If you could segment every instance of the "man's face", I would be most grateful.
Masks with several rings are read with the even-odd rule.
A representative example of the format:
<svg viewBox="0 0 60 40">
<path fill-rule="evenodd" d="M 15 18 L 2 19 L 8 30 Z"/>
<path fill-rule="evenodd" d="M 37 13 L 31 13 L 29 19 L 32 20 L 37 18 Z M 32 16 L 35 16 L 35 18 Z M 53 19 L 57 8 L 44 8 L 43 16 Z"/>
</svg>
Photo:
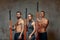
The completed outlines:
<svg viewBox="0 0 60 40">
<path fill-rule="evenodd" d="M 41 12 L 40 15 L 40 17 L 44 17 L 45 16 L 44 12 Z"/>
<path fill-rule="evenodd" d="M 28 20 L 31 20 L 32 18 L 32 16 L 30 15 L 28 15 Z"/>
<path fill-rule="evenodd" d="M 16 16 L 18 18 L 22 17 L 21 16 L 20 13 L 17 13 Z"/>
</svg>

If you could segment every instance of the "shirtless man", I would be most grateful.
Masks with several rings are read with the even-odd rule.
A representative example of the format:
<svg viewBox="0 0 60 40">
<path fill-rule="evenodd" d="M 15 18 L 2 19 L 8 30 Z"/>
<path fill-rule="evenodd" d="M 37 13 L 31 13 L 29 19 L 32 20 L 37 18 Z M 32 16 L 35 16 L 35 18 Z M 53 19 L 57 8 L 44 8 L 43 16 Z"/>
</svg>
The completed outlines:
<svg viewBox="0 0 60 40">
<path fill-rule="evenodd" d="M 35 20 L 34 22 L 33 17 L 31 13 L 28 14 L 28 19 L 27 30 L 27 40 L 35 40 Z"/>
<path fill-rule="evenodd" d="M 23 39 L 24 35 L 23 37 L 24 25 L 24 21 L 21 17 L 22 15 L 20 11 L 17 11 L 16 14 L 17 19 L 17 23 L 15 24 L 13 28 L 15 31 L 14 40 L 24 40 L 24 37 Z"/>
<path fill-rule="evenodd" d="M 40 18 L 37 18 L 38 23 L 38 27 L 37 32 L 38 32 L 39 40 L 47 40 L 47 34 L 46 30 L 49 22 L 48 23 L 48 19 L 45 18 L 45 12 L 43 11 L 41 11 L 40 16 Z"/>
</svg>

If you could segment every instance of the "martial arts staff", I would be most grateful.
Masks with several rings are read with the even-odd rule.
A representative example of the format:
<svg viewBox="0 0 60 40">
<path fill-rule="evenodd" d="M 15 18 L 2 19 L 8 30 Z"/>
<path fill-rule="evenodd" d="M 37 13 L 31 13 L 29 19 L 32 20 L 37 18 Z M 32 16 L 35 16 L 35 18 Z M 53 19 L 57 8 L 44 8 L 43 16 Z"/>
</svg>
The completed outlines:
<svg viewBox="0 0 60 40">
<path fill-rule="evenodd" d="M 33 20 L 33 16 L 30 12 L 28 15 L 28 17 L 27 28 L 27 40 L 35 40 L 35 21 Z"/>
<path fill-rule="evenodd" d="M 21 16 L 22 16 L 22 13 L 19 11 L 16 12 L 17 22 L 12 29 L 15 31 L 14 40 L 24 40 L 24 34 L 23 36 L 24 26 L 24 21 Z"/>
<path fill-rule="evenodd" d="M 46 30 L 49 22 L 48 19 L 45 18 L 45 12 L 43 11 L 42 10 L 39 16 L 39 18 L 37 18 L 38 24 L 38 28 L 37 29 L 39 40 L 47 40 L 47 34 Z"/>
</svg>

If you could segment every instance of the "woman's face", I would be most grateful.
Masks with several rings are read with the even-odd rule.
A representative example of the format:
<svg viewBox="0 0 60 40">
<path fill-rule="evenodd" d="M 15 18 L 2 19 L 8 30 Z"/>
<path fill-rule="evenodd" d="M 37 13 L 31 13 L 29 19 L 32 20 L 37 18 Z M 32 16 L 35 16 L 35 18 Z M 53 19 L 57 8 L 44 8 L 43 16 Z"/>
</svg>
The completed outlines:
<svg viewBox="0 0 60 40">
<path fill-rule="evenodd" d="M 30 19 L 31 21 L 32 17 L 29 13 L 28 18 L 29 21 Z"/>
</svg>

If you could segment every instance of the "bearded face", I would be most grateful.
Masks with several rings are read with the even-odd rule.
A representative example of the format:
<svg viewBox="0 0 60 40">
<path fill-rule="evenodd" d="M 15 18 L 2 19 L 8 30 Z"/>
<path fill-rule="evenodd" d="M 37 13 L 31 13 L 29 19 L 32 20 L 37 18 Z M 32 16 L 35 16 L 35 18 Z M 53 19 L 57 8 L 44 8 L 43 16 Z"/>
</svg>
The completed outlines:
<svg viewBox="0 0 60 40">
<path fill-rule="evenodd" d="M 21 18 L 21 17 L 20 13 L 17 13 L 16 15 L 17 19 Z"/>
</svg>

